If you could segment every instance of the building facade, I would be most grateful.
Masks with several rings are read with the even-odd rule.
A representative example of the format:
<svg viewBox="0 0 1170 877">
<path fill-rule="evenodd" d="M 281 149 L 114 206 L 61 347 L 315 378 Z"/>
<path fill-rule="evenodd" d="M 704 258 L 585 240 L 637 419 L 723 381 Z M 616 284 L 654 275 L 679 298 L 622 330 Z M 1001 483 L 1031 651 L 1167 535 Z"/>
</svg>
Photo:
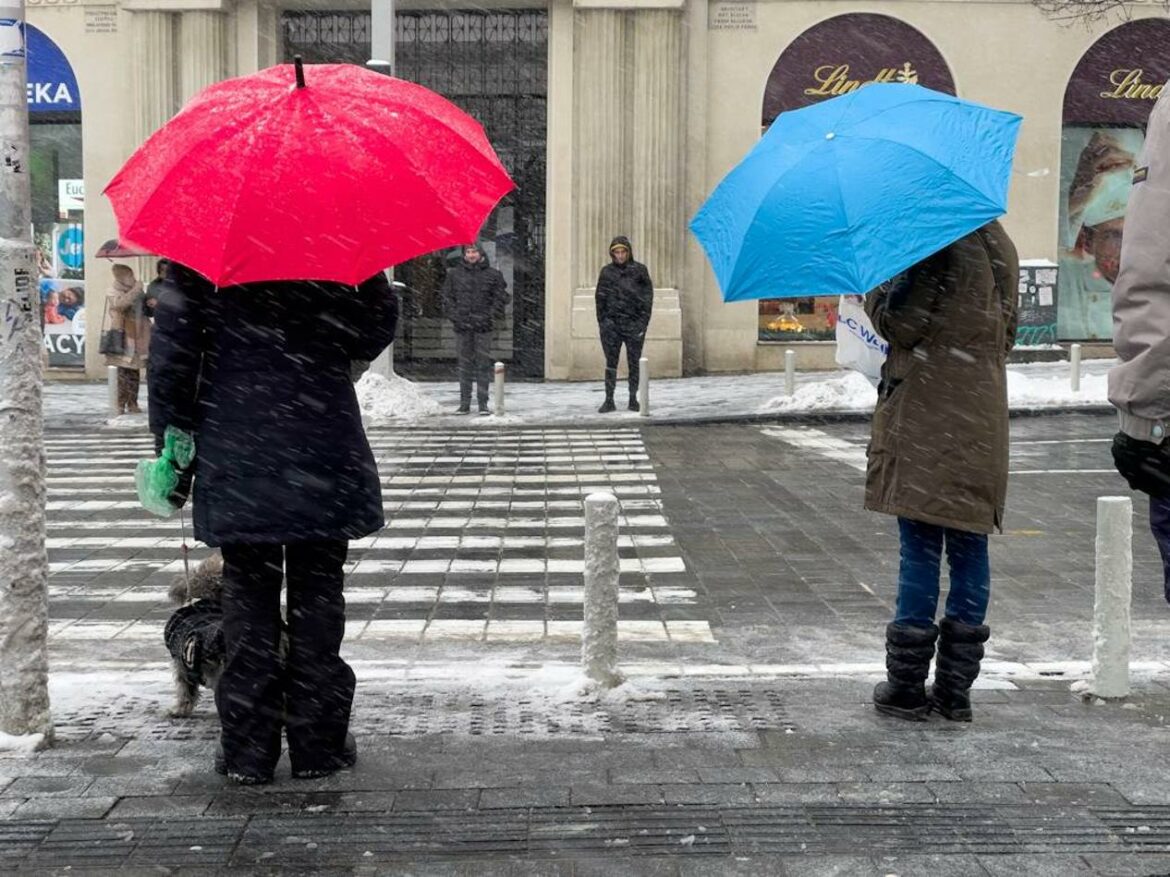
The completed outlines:
<svg viewBox="0 0 1170 877">
<path fill-rule="evenodd" d="M 1023 115 L 1006 225 L 1028 266 L 1021 284 L 1022 344 L 1045 345 L 1074 340 L 1109 344 L 1108 290 L 1124 225 L 1125 200 L 1147 113 L 1170 74 L 1170 23 L 1154 5 L 1135 4 L 1133 20 L 1069 25 L 1046 20 L 1027 0 L 886 0 L 560 0 L 464 5 L 414 1 L 396 7 L 396 73 L 445 94 L 480 120 L 517 185 L 485 225 L 481 240 L 513 290 L 512 305 L 495 335 L 494 350 L 520 377 L 598 380 L 603 366 L 593 305 L 593 287 L 613 235 L 627 234 L 655 280 L 656 298 L 646 349 L 656 376 L 778 369 L 790 347 L 803 368 L 832 367 L 835 297 L 726 304 L 686 223 L 724 174 L 748 151 L 777 114 L 874 82 L 915 82 Z M 345 0 L 316 0 L 275 6 L 253 0 L 29 0 L 30 108 L 33 136 L 34 232 L 41 247 L 47 360 L 55 376 L 103 374 L 97 344 L 110 265 L 93 254 L 117 230 L 101 190 L 133 150 L 199 89 L 212 82 L 301 56 L 308 62 L 365 62 L 370 54 L 370 7 Z M 449 373 L 453 351 L 451 332 L 437 308 L 437 289 L 454 251 L 424 256 L 394 270 L 408 288 L 396 356 L 402 371 L 425 376 Z M 150 260 L 134 263 L 145 281 L 154 273 Z"/>
</svg>

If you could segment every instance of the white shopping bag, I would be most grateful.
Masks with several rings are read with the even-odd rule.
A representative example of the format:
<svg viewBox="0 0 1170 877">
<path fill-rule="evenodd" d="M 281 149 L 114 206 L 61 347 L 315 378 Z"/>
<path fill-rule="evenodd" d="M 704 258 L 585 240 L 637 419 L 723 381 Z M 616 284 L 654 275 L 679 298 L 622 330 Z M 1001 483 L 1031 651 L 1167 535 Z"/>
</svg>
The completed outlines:
<svg viewBox="0 0 1170 877">
<path fill-rule="evenodd" d="M 880 381 L 881 369 L 889 349 L 888 343 L 878 335 L 864 309 L 862 296 L 844 295 L 840 298 L 836 331 L 836 362 L 840 365 L 860 372 L 876 385 Z"/>
</svg>

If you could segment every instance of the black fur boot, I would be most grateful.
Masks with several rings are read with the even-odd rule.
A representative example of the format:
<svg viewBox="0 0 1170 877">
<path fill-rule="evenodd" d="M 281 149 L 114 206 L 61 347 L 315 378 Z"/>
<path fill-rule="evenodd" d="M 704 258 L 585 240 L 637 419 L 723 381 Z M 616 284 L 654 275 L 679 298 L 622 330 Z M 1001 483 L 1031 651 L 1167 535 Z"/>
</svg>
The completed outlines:
<svg viewBox="0 0 1170 877">
<path fill-rule="evenodd" d="M 925 691 L 925 684 L 939 631 L 936 625 L 923 628 L 892 622 L 886 627 L 886 661 L 888 680 L 877 685 L 873 694 L 874 707 L 882 713 L 913 721 L 924 721 L 929 711 L 929 705 Z"/>
<path fill-rule="evenodd" d="M 935 675 L 930 697 L 930 707 L 952 721 L 971 722 L 973 717 L 969 694 L 970 687 L 979 675 L 981 661 L 984 656 L 984 643 L 989 639 L 990 629 L 985 625 L 968 625 L 945 617 L 940 624 L 940 635 Z"/>
</svg>

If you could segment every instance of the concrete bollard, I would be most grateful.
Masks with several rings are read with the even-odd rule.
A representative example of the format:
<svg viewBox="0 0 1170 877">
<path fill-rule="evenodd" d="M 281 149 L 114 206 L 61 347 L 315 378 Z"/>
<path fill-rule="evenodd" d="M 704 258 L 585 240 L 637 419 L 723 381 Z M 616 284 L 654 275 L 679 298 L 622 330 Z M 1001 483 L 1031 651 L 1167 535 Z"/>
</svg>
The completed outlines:
<svg viewBox="0 0 1170 877">
<path fill-rule="evenodd" d="M 494 362 L 494 371 L 495 416 L 503 416 L 505 413 L 505 365 L 501 362 Z"/>
<path fill-rule="evenodd" d="M 114 366 L 107 366 L 107 381 L 108 409 L 112 416 L 116 417 L 120 415 L 118 400 L 118 368 Z"/>
<path fill-rule="evenodd" d="M 614 687 L 623 681 L 617 665 L 617 630 L 619 595 L 618 521 L 619 505 L 615 496 L 608 493 L 593 493 L 585 499 L 584 625 L 582 635 L 582 662 L 586 677 L 603 687 Z"/>
<path fill-rule="evenodd" d="M 1080 392 L 1081 367 L 1081 358 L 1082 348 L 1080 344 L 1075 343 L 1070 346 L 1070 384 L 1073 392 Z"/>
<path fill-rule="evenodd" d="M 795 385 L 795 353 L 792 349 L 785 350 L 785 395 L 790 396 L 794 395 Z"/>
<path fill-rule="evenodd" d="M 649 362 L 647 357 L 641 357 L 639 360 L 639 391 L 640 413 L 641 417 L 648 417 L 650 413 L 649 384 Z"/>
<path fill-rule="evenodd" d="M 1121 698 L 1129 695 L 1130 615 L 1132 587 L 1132 503 L 1130 497 L 1099 497 L 1097 504 L 1096 567 L 1091 693 L 1101 698 Z"/>
</svg>

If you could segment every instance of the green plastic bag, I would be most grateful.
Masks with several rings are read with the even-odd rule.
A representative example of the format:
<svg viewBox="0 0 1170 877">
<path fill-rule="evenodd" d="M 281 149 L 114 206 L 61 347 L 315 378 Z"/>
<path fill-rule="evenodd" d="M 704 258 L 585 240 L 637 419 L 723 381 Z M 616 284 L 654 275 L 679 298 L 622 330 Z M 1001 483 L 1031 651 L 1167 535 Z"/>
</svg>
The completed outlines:
<svg viewBox="0 0 1170 877">
<path fill-rule="evenodd" d="M 185 504 L 190 488 L 195 451 L 194 437 L 189 433 L 169 425 L 164 433 L 164 445 L 160 457 L 140 461 L 136 466 L 135 481 L 140 504 L 148 511 L 161 517 L 170 517 Z"/>
</svg>

